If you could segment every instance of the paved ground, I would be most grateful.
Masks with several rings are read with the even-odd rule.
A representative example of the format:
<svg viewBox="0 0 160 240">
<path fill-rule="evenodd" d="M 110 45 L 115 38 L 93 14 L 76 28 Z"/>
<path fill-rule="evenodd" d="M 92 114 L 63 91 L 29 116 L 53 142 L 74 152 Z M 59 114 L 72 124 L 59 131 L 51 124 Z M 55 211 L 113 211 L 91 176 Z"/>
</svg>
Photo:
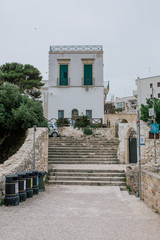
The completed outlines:
<svg viewBox="0 0 160 240">
<path fill-rule="evenodd" d="M 0 207 L 0 240 L 72 240 L 153 240 L 160 240 L 160 215 L 155 213 L 142 202 L 133 196 L 129 196 L 127 192 L 120 192 L 119 187 L 79 186 L 48 186 L 45 192 L 41 193 L 37 196 L 22 203 L 16 207 Z"/>
</svg>

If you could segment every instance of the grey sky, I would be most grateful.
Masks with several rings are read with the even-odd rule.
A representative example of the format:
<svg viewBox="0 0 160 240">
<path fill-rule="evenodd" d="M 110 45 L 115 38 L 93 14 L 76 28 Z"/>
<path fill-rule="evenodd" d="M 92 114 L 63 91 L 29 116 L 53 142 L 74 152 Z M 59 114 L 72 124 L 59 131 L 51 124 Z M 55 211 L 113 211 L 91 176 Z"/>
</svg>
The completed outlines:
<svg viewBox="0 0 160 240">
<path fill-rule="evenodd" d="M 0 0 L 0 65 L 5 63 L 14 61 L 22 63 L 28 63 L 33 65 L 39 69 L 43 75 L 44 79 L 48 79 L 48 51 L 50 45 L 80 45 L 99 44 L 104 46 L 104 81 L 110 81 L 110 95 L 113 94 L 118 97 L 127 96 L 132 95 L 132 91 L 136 88 L 135 83 L 137 76 L 142 77 L 146 77 L 160 74 L 160 0 L 67 0 Z"/>
</svg>

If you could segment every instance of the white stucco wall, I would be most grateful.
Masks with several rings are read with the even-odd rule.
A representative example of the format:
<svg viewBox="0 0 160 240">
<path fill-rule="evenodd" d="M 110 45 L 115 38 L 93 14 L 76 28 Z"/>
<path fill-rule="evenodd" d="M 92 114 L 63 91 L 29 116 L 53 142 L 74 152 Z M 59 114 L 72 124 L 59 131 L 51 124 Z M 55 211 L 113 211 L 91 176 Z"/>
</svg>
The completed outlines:
<svg viewBox="0 0 160 240">
<path fill-rule="evenodd" d="M 71 88 L 50 88 L 49 97 L 49 119 L 54 118 L 58 119 L 58 110 L 64 110 L 64 117 L 67 118 L 71 118 L 71 114 L 73 109 L 77 109 L 79 113 L 79 115 L 84 115 L 86 114 L 86 110 L 92 110 L 92 117 L 95 118 L 100 118 L 104 119 L 104 100 L 103 87 L 90 87 L 87 92 L 84 87 L 73 87 L 75 88 L 69 87 Z"/>
<path fill-rule="evenodd" d="M 57 59 L 70 59 L 69 64 L 68 72 L 68 76 L 70 79 L 70 86 L 81 86 L 82 84 L 83 70 L 83 64 L 82 59 L 96 59 L 94 60 L 93 69 L 93 78 L 95 78 L 95 85 L 98 86 L 103 86 L 103 56 L 104 55 L 100 54 L 79 53 L 65 53 L 67 54 L 61 53 L 59 54 L 51 53 L 49 55 L 49 86 L 57 86 L 58 71 L 59 71 L 58 67 L 58 63 Z"/>
<path fill-rule="evenodd" d="M 49 52 L 49 70 L 48 93 L 48 119 L 54 118 L 58 119 L 58 110 L 64 110 L 64 118 L 71 118 L 72 110 L 77 109 L 79 115 L 86 115 L 86 110 L 92 110 L 92 118 L 102 118 L 104 121 L 104 98 L 103 75 L 103 51 L 94 51 L 90 52 L 84 51 L 75 52 L 72 51 L 68 52 Z M 60 61 L 67 61 L 68 66 L 68 70 L 69 86 L 57 86 L 57 80 L 59 76 L 59 65 Z M 91 61 L 93 68 L 93 85 L 88 87 L 83 85 L 83 81 L 82 80 L 84 73 L 83 65 L 86 61 Z"/>
<path fill-rule="evenodd" d="M 138 96 L 138 104 L 140 108 L 141 104 L 146 104 L 146 98 L 150 98 L 150 96 L 152 93 L 152 88 L 150 88 L 150 84 L 152 83 L 153 84 L 154 92 L 154 97 L 157 98 L 158 98 L 158 93 L 160 93 L 160 87 L 157 87 L 157 83 L 160 82 L 160 76 L 154 76 L 156 77 L 151 77 L 145 78 L 139 79 L 141 78 L 136 79 L 137 88 Z"/>
</svg>

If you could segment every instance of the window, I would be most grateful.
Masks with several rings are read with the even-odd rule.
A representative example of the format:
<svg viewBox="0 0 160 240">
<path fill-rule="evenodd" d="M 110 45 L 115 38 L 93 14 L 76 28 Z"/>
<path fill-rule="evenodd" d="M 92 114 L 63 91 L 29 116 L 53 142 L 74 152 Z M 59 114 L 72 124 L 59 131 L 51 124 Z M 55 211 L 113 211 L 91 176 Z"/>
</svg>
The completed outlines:
<svg viewBox="0 0 160 240">
<path fill-rule="evenodd" d="M 87 117 L 92 118 L 92 110 L 86 110 L 86 116 L 89 116 Z"/>
<path fill-rule="evenodd" d="M 84 64 L 84 85 L 92 85 L 93 84 L 92 77 L 92 64 Z"/>
<path fill-rule="evenodd" d="M 160 93 L 158 93 L 158 98 L 160 98 Z"/>
<path fill-rule="evenodd" d="M 153 86 L 152 82 L 151 84 L 150 82 L 150 88 L 154 87 Z"/>
<path fill-rule="evenodd" d="M 160 87 L 160 82 L 157 82 L 157 87 Z"/>
<path fill-rule="evenodd" d="M 58 110 L 58 120 L 60 118 L 64 118 L 64 110 Z"/>
<path fill-rule="evenodd" d="M 151 93 L 150 98 L 152 98 L 152 94 Z"/>
<path fill-rule="evenodd" d="M 67 86 L 68 84 L 68 65 L 60 65 L 60 69 L 59 80 L 59 85 L 62 86 Z"/>
</svg>

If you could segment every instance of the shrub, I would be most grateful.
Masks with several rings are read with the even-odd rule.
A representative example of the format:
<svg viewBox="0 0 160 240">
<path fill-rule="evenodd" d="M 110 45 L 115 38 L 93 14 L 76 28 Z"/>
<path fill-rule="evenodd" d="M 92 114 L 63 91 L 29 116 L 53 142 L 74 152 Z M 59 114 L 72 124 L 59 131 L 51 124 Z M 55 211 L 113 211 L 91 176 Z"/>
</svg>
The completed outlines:
<svg viewBox="0 0 160 240">
<path fill-rule="evenodd" d="M 83 129 L 83 133 L 86 135 L 92 135 L 93 133 L 92 129 L 90 127 L 86 127 Z"/>
<path fill-rule="evenodd" d="M 59 118 L 57 121 L 57 125 L 58 127 L 62 127 L 66 125 L 69 125 L 70 123 L 68 119 L 69 118 Z"/>
<path fill-rule="evenodd" d="M 79 128 L 83 128 L 89 126 L 90 126 L 90 118 L 89 120 L 88 116 L 87 116 L 81 115 L 83 116 L 78 116 L 75 123 L 74 127 L 77 128 L 75 127 Z"/>
</svg>

